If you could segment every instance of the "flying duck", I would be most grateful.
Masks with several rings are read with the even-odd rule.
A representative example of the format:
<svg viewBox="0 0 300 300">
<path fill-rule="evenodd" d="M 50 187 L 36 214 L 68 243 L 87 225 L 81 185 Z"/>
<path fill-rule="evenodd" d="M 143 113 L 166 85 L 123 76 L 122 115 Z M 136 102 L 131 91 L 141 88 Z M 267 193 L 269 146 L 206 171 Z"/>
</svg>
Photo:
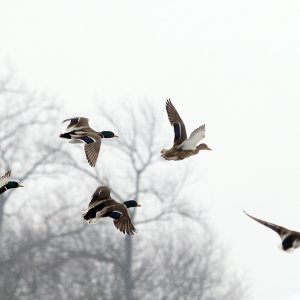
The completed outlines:
<svg viewBox="0 0 300 300">
<path fill-rule="evenodd" d="M 167 160 L 182 160 L 193 155 L 198 154 L 202 150 L 211 150 L 206 144 L 202 143 L 198 145 L 199 141 L 205 137 L 205 124 L 199 127 L 192 132 L 188 139 L 187 136 L 185 126 L 180 116 L 175 108 L 169 98 L 166 103 L 166 108 L 169 120 L 174 129 L 174 133 L 175 135 L 174 140 L 173 147 L 169 149 L 165 149 L 161 150 L 161 157 Z"/>
<path fill-rule="evenodd" d="M 282 242 L 281 246 L 284 251 L 288 251 L 300 247 L 300 232 L 293 231 L 278 225 L 261 220 L 250 215 L 244 211 L 245 214 L 256 221 L 275 231 L 280 237 L 282 241 Z"/>
<path fill-rule="evenodd" d="M 99 152 L 100 151 L 101 141 L 102 138 L 108 138 L 119 137 L 110 131 L 104 131 L 98 132 L 92 129 L 89 125 L 89 119 L 82 117 L 77 117 L 64 120 L 63 123 L 69 121 L 70 121 L 69 125 L 68 125 L 66 133 L 60 134 L 61 138 L 69 139 L 71 143 L 85 143 L 85 153 L 89 164 L 93 167 L 95 167 Z"/>
<path fill-rule="evenodd" d="M 0 178 L 0 194 L 4 193 L 6 191 L 9 189 L 13 188 L 24 187 L 17 182 L 15 181 L 10 181 L 11 173 L 10 169 L 6 174 L 1 177 Z"/>
<path fill-rule="evenodd" d="M 124 233 L 131 234 L 133 235 L 136 231 L 136 230 L 131 221 L 130 217 L 128 213 L 128 208 L 133 207 L 140 207 L 140 205 L 134 200 L 125 201 L 124 203 L 120 203 L 111 198 L 110 194 L 112 190 L 105 186 L 100 186 L 95 191 L 90 202 L 87 210 L 82 210 L 82 217 L 86 220 L 88 224 L 96 224 L 100 218 L 107 217 L 114 219 L 114 224 L 117 229 Z"/>
</svg>

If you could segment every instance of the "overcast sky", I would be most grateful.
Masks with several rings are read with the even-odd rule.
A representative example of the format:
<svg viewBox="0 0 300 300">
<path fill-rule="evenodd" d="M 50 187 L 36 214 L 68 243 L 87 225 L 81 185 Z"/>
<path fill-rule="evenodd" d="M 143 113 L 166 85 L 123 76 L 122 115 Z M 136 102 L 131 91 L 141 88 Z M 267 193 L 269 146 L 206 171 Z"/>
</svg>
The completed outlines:
<svg viewBox="0 0 300 300">
<path fill-rule="evenodd" d="M 65 117 L 82 116 L 97 118 L 96 107 L 104 103 L 116 107 L 121 102 L 151 101 L 160 109 L 171 134 L 165 138 L 172 141 L 172 131 L 164 110 L 164 101 L 170 97 L 184 120 L 189 132 L 205 122 L 207 129 L 205 142 L 213 149 L 190 159 L 195 165 L 201 179 L 194 189 L 195 200 L 207 207 L 212 224 L 221 237 L 221 241 L 228 247 L 228 258 L 232 266 L 249 284 L 250 299 L 257 300 L 267 299 L 284 300 L 300 299 L 299 271 L 300 259 L 300 250 L 290 254 L 279 250 L 280 239 L 274 232 L 249 219 L 242 212 L 242 208 L 257 217 L 300 231 L 300 190 L 299 186 L 300 172 L 300 114 L 300 1 L 255 0 L 249 1 L 217 0 L 213 1 L 143 0 L 78 1 L 56 0 L 0 0 L 0 58 L 1 74 L 7 64 L 13 66 L 17 73 L 17 78 L 34 88 L 56 93 Z M 184 162 L 167 162 L 173 167 Z"/>
</svg>

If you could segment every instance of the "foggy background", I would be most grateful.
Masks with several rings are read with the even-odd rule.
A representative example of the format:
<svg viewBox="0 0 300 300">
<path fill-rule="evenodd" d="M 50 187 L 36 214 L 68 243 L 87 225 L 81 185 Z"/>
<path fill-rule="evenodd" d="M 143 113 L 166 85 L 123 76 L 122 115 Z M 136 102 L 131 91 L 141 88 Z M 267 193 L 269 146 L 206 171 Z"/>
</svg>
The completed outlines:
<svg viewBox="0 0 300 300">
<path fill-rule="evenodd" d="M 299 292 L 297 265 L 300 261 L 299 252 L 285 253 L 277 248 L 280 241 L 276 234 L 249 219 L 242 213 L 242 209 L 258 217 L 299 231 L 299 138 L 299 24 L 300 3 L 293 1 L 254 1 L 247 3 L 236 1 L 108 1 L 30 1 L 0 1 L 1 113 L 1 174 L 11 167 L 13 178 L 21 178 L 25 188 L 1 195 L 1 298 L 8 299 L 115 299 L 127 299 L 227 299 L 255 299 L 297 299 Z M 81 220 L 81 209 L 86 207 L 94 190 L 102 183 L 109 183 L 123 202 L 136 193 L 136 172 L 126 151 L 124 143 L 134 137 L 135 119 L 140 132 L 137 149 L 147 157 L 151 133 L 155 133 L 153 145 L 153 166 L 147 167 L 142 182 L 149 195 L 139 195 L 142 208 L 135 210 L 135 223 L 139 232 L 129 240 L 115 230 L 109 219 L 89 227 Z M 166 162 L 159 159 L 159 149 L 172 145 L 173 133 L 164 108 L 165 101 L 169 96 L 185 122 L 188 133 L 201 124 L 206 123 L 206 142 L 213 150 L 181 162 Z M 121 136 L 119 142 L 104 141 L 95 171 L 89 167 L 81 147 L 67 144 L 56 137 L 64 130 L 60 123 L 63 119 L 75 116 L 90 117 L 90 125 L 97 130 L 112 130 Z M 132 257 L 130 284 L 127 277 L 129 264 L 127 257 Z M 141 224 L 158 216 L 161 220 Z"/>
</svg>

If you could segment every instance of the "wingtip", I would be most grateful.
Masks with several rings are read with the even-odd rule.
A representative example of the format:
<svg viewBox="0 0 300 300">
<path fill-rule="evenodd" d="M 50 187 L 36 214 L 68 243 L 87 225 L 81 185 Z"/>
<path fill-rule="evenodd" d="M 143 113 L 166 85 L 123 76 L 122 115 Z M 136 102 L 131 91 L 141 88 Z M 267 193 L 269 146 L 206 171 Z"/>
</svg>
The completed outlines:
<svg viewBox="0 0 300 300">
<path fill-rule="evenodd" d="M 2 178 L 6 177 L 10 177 L 11 175 L 11 170 L 8 170 L 2 177 Z"/>
<path fill-rule="evenodd" d="M 249 214 L 244 210 L 242 210 L 245 214 L 246 215 L 250 218 L 256 220 L 257 222 L 257 219 L 251 215 Z"/>
<path fill-rule="evenodd" d="M 89 159 L 88 155 L 86 154 L 86 159 L 87 159 L 89 165 L 94 168 L 96 164 L 96 161 L 94 165 L 91 160 Z M 85 152 L 86 153 L 86 152 Z"/>
<path fill-rule="evenodd" d="M 244 213 L 245 214 L 248 216 L 250 215 L 243 209 L 242 210 Z"/>
</svg>

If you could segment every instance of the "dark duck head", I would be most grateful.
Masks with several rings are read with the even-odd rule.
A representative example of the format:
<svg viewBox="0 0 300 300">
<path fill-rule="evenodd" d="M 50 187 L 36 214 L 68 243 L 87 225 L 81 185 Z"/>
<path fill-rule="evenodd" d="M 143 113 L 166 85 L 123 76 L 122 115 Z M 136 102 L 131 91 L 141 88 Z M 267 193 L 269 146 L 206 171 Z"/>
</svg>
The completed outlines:
<svg viewBox="0 0 300 300">
<path fill-rule="evenodd" d="M 127 200 L 129 201 L 125 201 L 124 204 L 127 208 L 137 207 L 141 207 L 141 205 L 136 202 L 138 201 L 132 200 Z"/>
<path fill-rule="evenodd" d="M 110 138 L 117 137 L 117 138 L 120 136 L 115 135 L 114 132 L 110 131 L 102 131 L 101 133 L 100 131 L 100 136 L 103 138 Z"/>
<path fill-rule="evenodd" d="M 22 187 L 24 187 L 17 182 L 15 181 L 9 181 L 8 183 L 0 188 L 0 194 L 4 193 L 6 190 L 14 188 Z"/>
</svg>

